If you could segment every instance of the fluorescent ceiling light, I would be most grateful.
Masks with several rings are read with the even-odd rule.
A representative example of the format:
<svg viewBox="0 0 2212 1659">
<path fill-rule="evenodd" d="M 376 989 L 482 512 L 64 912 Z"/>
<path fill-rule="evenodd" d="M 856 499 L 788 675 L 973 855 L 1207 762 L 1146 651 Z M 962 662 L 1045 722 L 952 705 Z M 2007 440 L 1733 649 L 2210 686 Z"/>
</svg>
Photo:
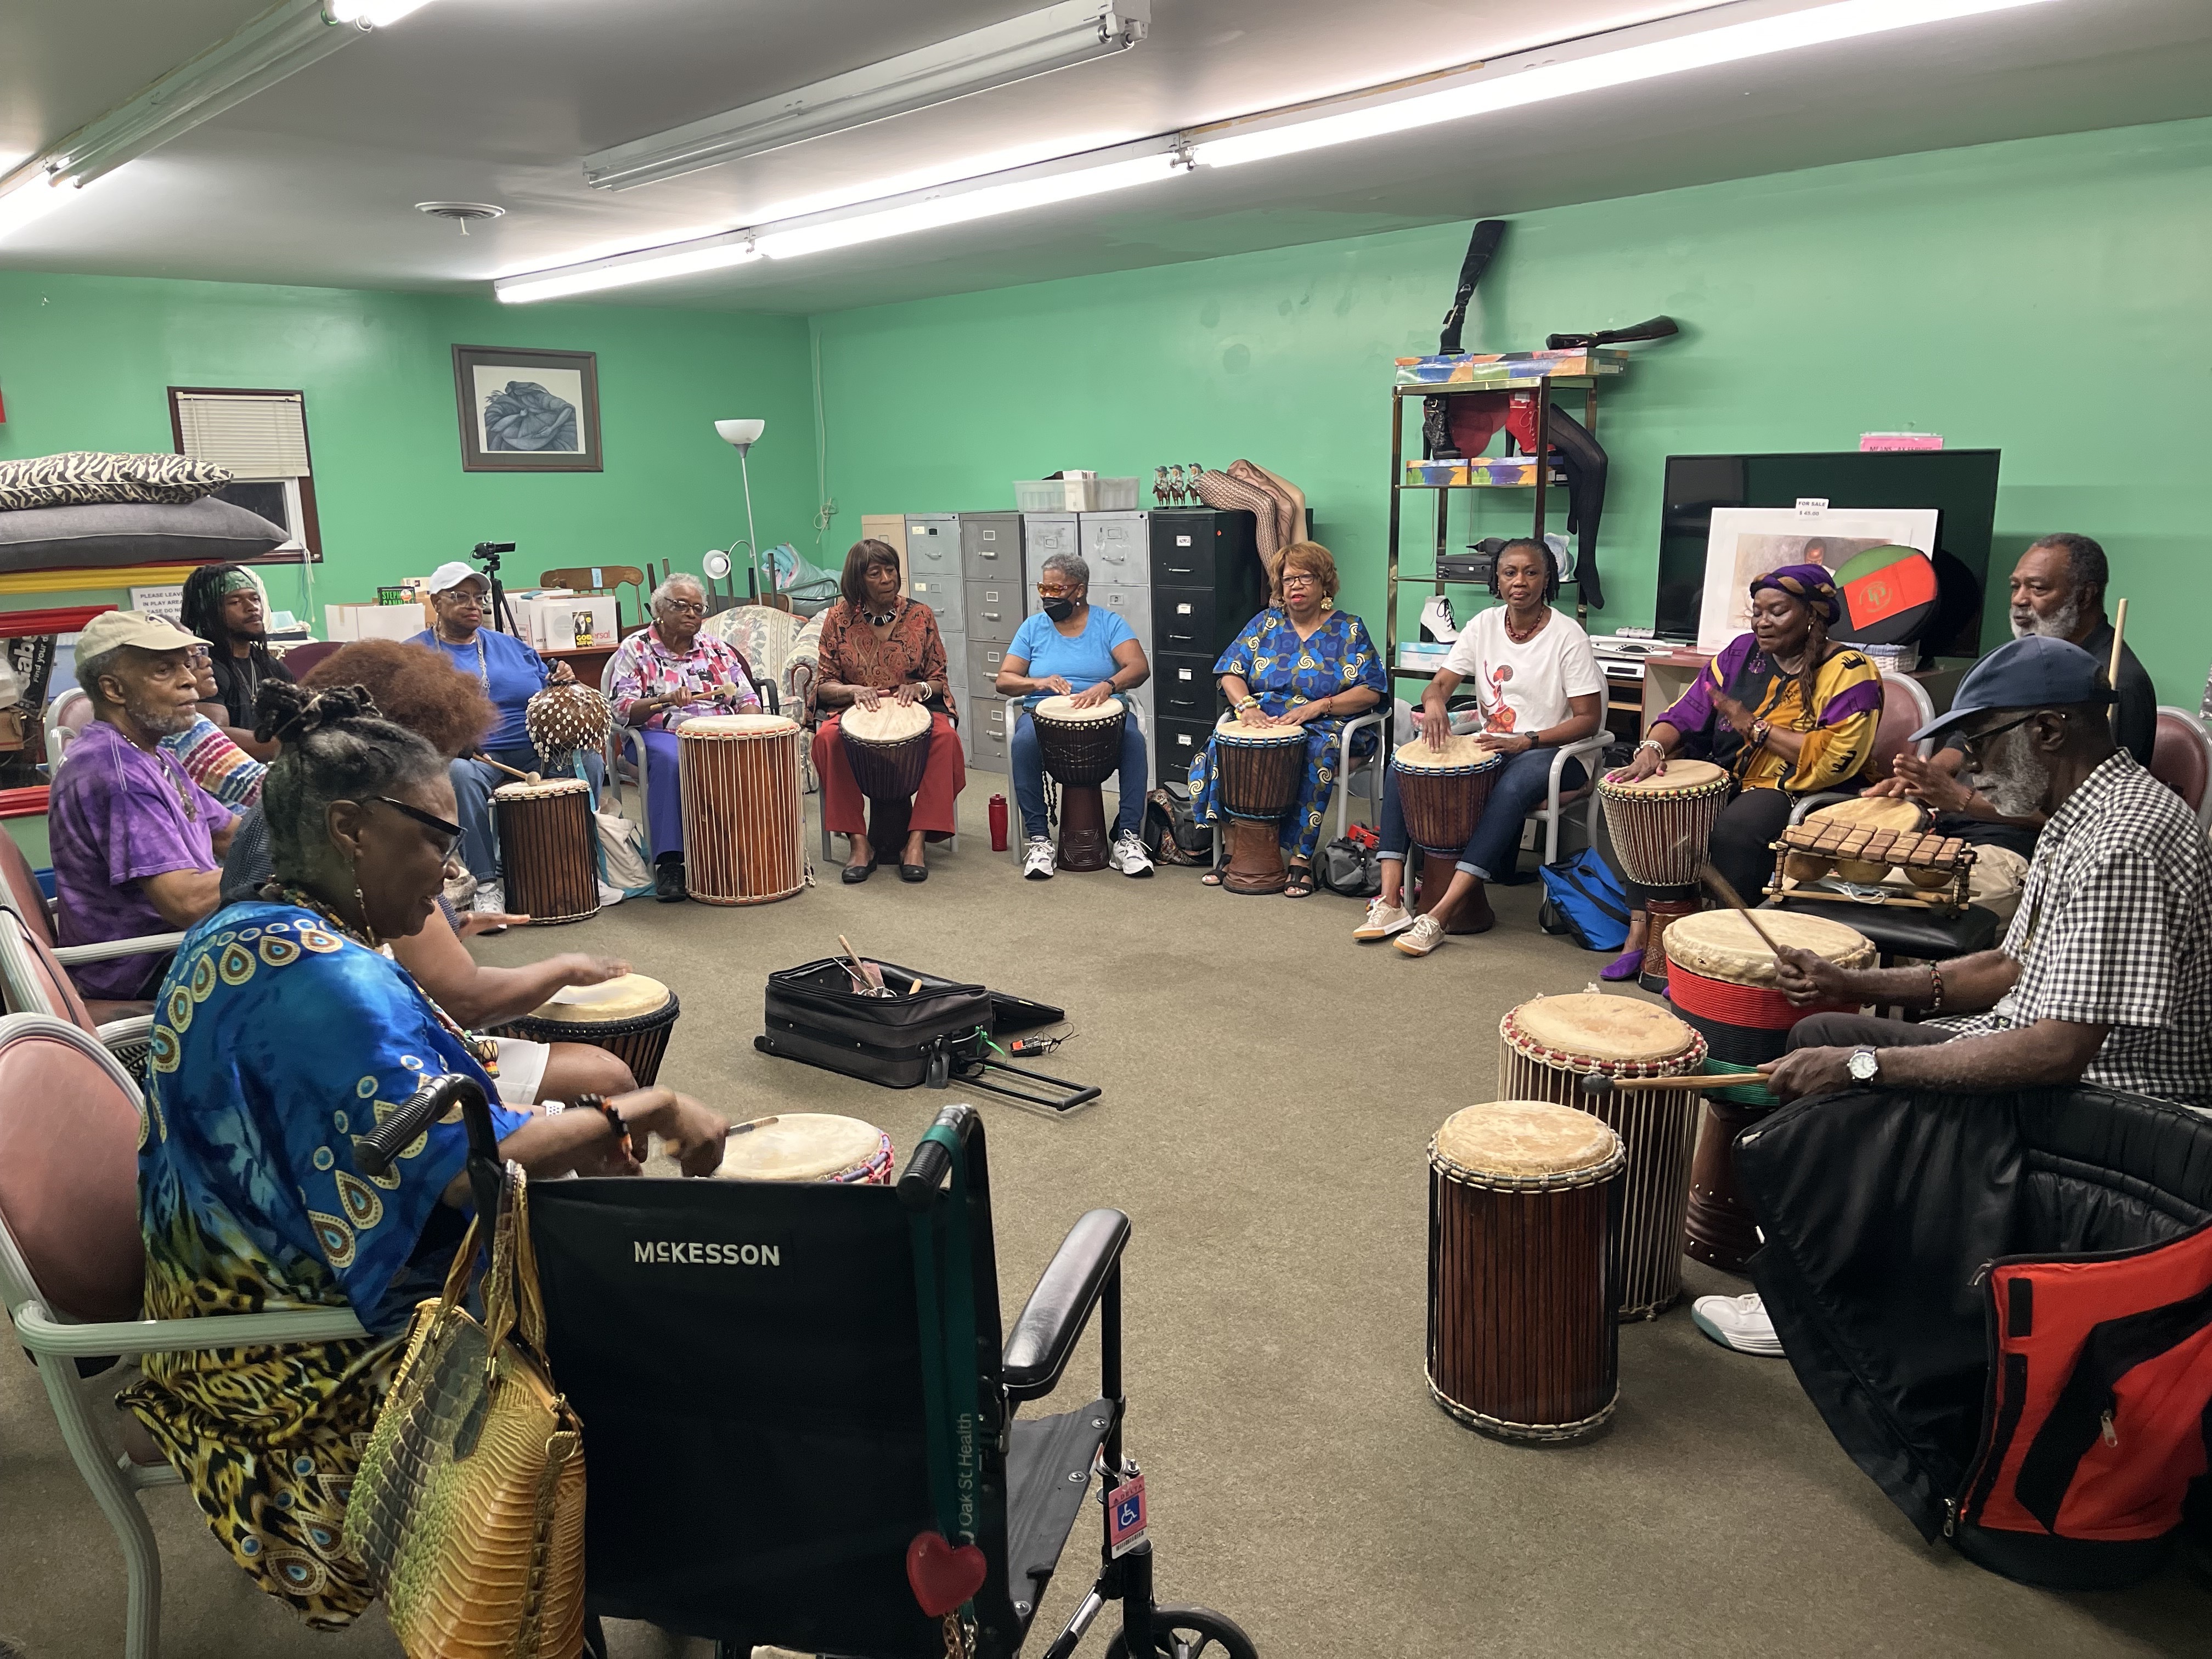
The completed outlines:
<svg viewBox="0 0 2212 1659">
<path fill-rule="evenodd" d="M 761 258 L 753 246 L 750 232 L 740 230 L 662 247 L 619 254 L 550 270 L 495 279 L 495 295 L 503 302 L 518 303 L 550 300 L 726 269 Z"/>
<path fill-rule="evenodd" d="M 1146 38 L 1152 0 L 1064 0 L 1058 3 L 725 112 L 586 155 L 583 165 L 587 183 L 600 189 L 626 190 L 933 106 L 1124 51 Z"/>
<path fill-rule="evenodd" d="M 329 0 L 328 11 L 332 21 L 340 23 L 362 23 L 372 27 L 387 27 L 428 3 L 430 0 Z"/>
<path fill-rule="evenodd" d="M 1682 33 L 1606 49 L 1607 40 L 1667 30 L 1664 23 L 1577 44 L 1590 48 L 1577 57 L 1550 51 L 1523 54 L 1485 67 L 1468 79 L 1440 89 L 1407 92 L 1333 113 L 1251 118 L 1251 123 L 1231 123 L 1222 137 L 1195 137 L 1191 155 L 1199 165 L 1225 167 L 1273 158 L 1804 47 L 2040 3 L 2048 0 L 1838 0 L 1834 3 L 1701 27 L 1714 14 L 1701 11 L 1672 21 Z"/>
</svg>

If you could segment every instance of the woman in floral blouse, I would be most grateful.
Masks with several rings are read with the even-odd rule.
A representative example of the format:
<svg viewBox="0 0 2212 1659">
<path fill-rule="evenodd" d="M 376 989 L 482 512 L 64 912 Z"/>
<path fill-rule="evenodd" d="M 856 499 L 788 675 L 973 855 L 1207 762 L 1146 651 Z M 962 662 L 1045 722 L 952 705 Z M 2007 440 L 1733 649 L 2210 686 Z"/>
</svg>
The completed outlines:
<svg viewBox="0 0 2212 1659">
<path fill-rule="evenodd" d="M 820 641 L 820 678 L 815 696 L 820 708 L 839 711 L 823 720 L 813 741 L 813 763 L 822 784 L 823 819 L 829 830 L 847 835 L 850 851 L 842 880 L 855 884 L 872 874 L 883 851 L 871 843 L 862 795 L 851 768 L 841 728 L 842 711 L 854 705 L 872 710 L 885 700 L 926 706 L 931 713 L 932 739 L 922 781 L 910 807 L 898 860 L 902 880 L 926 880 L 925 842 L 948 838 L 956 828 L 956 800 L 965 782 L 965 768 L 949 689 L 947 659 L 934 614 L 927 605 L 901 597 L 898 554 L 885 542 L 866 538 L 848 551 L 842 580 L 842 598 L 824 615 Z"/>
<path fill-rule="evenodd" d="M 743 656 L 726 642 L 702 630 L 708 607 L 702 583 L 686 574 L 670 576 L 652 595 L 653 623 L 621 643 L 613 660 L 611 701 L 614 717 L 637 729 L 649 755 L 647 814 L 650 819 L 658 899 L 673 902 L 686 896 L 677 727 L 692 716 L 757 710 L 762 706 Z"/>
</svg>

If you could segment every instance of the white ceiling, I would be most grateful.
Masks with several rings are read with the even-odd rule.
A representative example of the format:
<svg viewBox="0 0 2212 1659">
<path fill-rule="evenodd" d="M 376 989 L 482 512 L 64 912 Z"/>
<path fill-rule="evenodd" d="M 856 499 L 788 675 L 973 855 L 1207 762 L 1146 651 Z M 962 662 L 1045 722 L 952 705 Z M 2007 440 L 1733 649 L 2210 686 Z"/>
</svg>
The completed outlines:
<svg viewBox="0 0 2212 1659">
<path fill-rule="evenodd" d="M 627 193 L 594 192 L 580 179 L 582 155 L 939 40 L 1024 9 L 1024 0 L 440 0 L 397 26 L 358 41 L 131 166 L 0 246 L 0 267 L 382 288 L 466 289 L 502 275 L 757 222 L 826 194 L 873 195 L 872 182 L 979 158 L 1033 159 L 1146 136 L 1676 12 L 1677 0 L 1155 0 L 1152 38 L 1112 59 Z M 1092 202 L 601 296 L 609 301 L 804 313 L 1210 256 L 1887 154 L 2212 113 L 2212 4 L 2204 0 L 2055 0 L 2054 3 L 1707 71 L 1279 161 L 1171 179 Z M 10 0 L 0 18 L 0 168 L 44 148 L 263 9 L 267 0 Z M 421 199 L 487 200 L 509 211 L 469 237 L 412 210 Z"/>
</svg>

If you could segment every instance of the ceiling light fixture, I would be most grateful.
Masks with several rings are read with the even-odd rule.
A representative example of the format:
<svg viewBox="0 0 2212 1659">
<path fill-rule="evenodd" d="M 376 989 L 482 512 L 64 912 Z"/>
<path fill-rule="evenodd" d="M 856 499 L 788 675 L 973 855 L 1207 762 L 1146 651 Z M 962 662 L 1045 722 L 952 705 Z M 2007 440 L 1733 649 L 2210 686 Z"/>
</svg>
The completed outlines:
<svg viewBox="0 0 2212 1659">
<path fill-rule="evenodd" d="M 1151 0 L 1064 0 L 1058 3 L 682 126 L 595 152 L 584 159 L 585 178 L 596 189 L 626 190 L 933 106 L 1125 51 L 1144 40 L 1149 31 Z"/>
<path fill-rule="evenodd" d="M 56 205 L 51 201 L 27 216 L 13 199 L 43 181 L 49 188 L 82 187 L 219 114 L 383 24 L 414 10 L 428 0 L 282 0 L 241 27 L 155 81 L 131 100 L 88 124 L 0 179 L 0 234 Z"/>
<path fill-rule="evenodd" d="M 496 299 L 507 303 L 520 303 L 546 301 L 727 269 L 760 258 L 749 230 L 738 230 L 653 249 L 637 250 L 544 271 L 497 278 L 493 284 Z"/>
</svg>

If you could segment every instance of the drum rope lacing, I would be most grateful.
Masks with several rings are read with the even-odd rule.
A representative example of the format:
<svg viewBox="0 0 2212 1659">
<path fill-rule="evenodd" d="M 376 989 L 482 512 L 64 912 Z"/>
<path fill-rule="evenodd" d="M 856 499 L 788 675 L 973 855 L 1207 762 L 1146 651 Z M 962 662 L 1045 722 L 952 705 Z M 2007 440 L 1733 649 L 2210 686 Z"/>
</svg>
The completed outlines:
<svg viewBox="0 0 2212 1659">
<path fill-rule="evenodd" d="M 1695 1036 L 1692 1042 L 1674 1054 L 1649 1060 L 1620 1060 L 1589 1056 L 1554 1048 L 1523 1034 L 1510 1013 L 1501 1021 L 1501 1036 L 1518 1053 L 1555 1067 L 1577 1073 L 1655 1078 L 1695 1075 L 1705 1060 L 1707 1043 L 1702 1036 Z"/>
<path fill-rule="evenodd" d="M 1611 1152 L 1599 1162 L 1574 1169 L 1524 1176 L 1471 1168 L 1439 1152 L 1433 1136 L 1427 1148 L 1432 1165 L 1473 1186 L 1488 1189 L 1514 1191 L 1547 1191 L 1580 1188 L 1600 1182 L 1626 1167 L 1627 1160 L 1626 1145 L 1616 1137 Z"/>
</svg>

